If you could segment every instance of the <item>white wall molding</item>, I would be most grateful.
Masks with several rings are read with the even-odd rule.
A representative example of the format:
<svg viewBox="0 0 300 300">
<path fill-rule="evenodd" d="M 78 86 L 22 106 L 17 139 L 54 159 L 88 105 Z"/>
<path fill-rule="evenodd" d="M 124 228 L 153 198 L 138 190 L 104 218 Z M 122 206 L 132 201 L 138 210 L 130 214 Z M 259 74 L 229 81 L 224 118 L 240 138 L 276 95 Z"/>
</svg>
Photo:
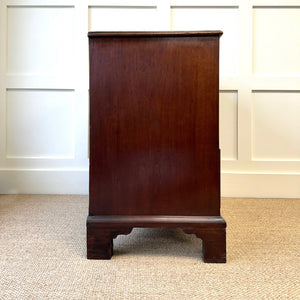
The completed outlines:
<svg viewBox="0 0 300 300">
<path fill-rule="evenodd" d="M 67 170 L 63 169 L 53 170 L 45 170 L 41 169 L 33 170 L 0 170 L 0 193 L 3 194 L 75 194 L 88 194 L 88 170 Z"/>
<path fill-rule="evenodd" d="M 231 173 L 223 172 L 221 178 L 221 192 L 223 197 L 239 197 L 262 198 L 300 198 L 300 173 L 281 174 L 271 173 Z"/>
</svg>

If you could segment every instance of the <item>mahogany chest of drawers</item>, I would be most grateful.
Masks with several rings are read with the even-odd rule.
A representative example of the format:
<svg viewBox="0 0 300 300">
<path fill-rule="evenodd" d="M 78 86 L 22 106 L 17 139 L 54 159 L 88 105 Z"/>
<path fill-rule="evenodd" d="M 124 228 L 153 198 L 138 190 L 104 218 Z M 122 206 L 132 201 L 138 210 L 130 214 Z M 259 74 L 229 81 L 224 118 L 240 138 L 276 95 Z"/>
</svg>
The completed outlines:
<svg viewBox="0 0 300 300">
<path fill-rule="evenodd" d="M 87 219 L 87 257 L 95 259 L 109 259 L 113 253 L 113 238 L 120 234 L 129 234 L 134 227 L 180 227 L 187 233 L 192 233 L 203 240 L 203 258 L 205 262 L 226 262 L 226 223 L 220 214 L 220 161 L 219 138 L 219 39 L 223 32 L 219 31 L 198 32 L 89 32 L 90 67 L 90 174 L 89 215 Z"/>
</svg>

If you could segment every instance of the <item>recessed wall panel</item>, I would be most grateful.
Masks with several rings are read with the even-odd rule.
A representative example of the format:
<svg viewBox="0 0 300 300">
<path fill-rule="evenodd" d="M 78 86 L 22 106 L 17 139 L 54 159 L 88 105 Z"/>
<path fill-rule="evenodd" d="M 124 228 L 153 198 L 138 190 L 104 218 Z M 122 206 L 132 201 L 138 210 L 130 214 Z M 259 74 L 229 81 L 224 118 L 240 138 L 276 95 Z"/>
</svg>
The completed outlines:
<svg viewBox="0 0 300 300">
<path fill-rule="evenodd" d="M 238 70 L 238 38 L 239 32 L 238 7 L 225 7 L 172 7 L 172 30 L 223 30 L 223 35 L 220 40 L 220 70 L 221 76 L 237 76 Z"/>
<path fill-rule="evenodd" d="M 7 73 L 11 75 L 30 75 L 37 74 L 42 75 L 72 73 L 74 47 L 73 42 L 73 30 L 74 26 L 73 7 L 55 7 L 9 6 L 7 10 Z"/>
<path fill-rule="evenodd" d="M 157 11 L 156 7 L 114 7 L 94 6 L 90 6 L 89 9 L 89 31 L 144 31 L 157 30 Z"/>
<path fill-rule="evenodd" d="M 253 71 L 255 75 L 278 76 L 291 76 L 300 75 L 300 20 L 300 6 L 291 8 L 279 7 L 257 7 L 253 9 Z"/>
<path fill-rule="evenodd" d="M 253 103 L 252 104 L 252 158 L 255 160 L 300 160 L 300 92 L 283 92 L 254 92 L 252 96 Z"/>
<path fill-rule="evenodd" d="M 74 154 L 74 127 L 73 106 L 74 96 L 72 91 L 40 90 L 7 90 L 7 118 L 6 122 L 7 132 L 7 147 L 6 152 L 7 158 L 13 157 L 26 158 L 41 158 L 45 157 L 52 158 L 59 158 L 72 157 Z"/>
<path fill-rule="evenodd" d="M 238 111 L 238 103 L 237 92 L 231 91 L 221 91 L 219 99 L 220 107 L 219 125 L 220 127 L 220 140 L 221 156 L 223 160 L 236 160 L 238 156 L 237 149 L 237 145 Z"/>
</svg>

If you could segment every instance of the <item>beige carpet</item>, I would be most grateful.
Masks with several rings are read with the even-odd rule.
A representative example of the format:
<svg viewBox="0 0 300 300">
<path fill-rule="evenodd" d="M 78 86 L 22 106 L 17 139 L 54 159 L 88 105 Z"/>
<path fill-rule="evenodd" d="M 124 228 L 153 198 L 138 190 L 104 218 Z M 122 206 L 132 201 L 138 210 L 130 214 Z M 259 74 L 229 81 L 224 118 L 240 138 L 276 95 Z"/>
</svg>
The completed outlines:
<svg viewBox="0 0 300 300">
<path fill-rule="evenodd" d="M 228 260 L 227 264 L 203 264 L 201 256 L 201 241 L 194 236 L 183 234 L 179 229 L 134 229 L 130 235 L 118 237 L 114 242 L 115 254 L 111 261 L 89 260 L 85 259 L 85 221 L 87 214 L 88 200 L 87 196 L 15 195 L 1 195 L 0 203 L 0 299 L 130 299 L 300 299 L 299 275 L 300 271 L 300 230 L 299 225 L 300 201 L 295 199 L 222 199 L 222 214 L 228 223 L 227 236 L 227 246 Z"/>
</svg>

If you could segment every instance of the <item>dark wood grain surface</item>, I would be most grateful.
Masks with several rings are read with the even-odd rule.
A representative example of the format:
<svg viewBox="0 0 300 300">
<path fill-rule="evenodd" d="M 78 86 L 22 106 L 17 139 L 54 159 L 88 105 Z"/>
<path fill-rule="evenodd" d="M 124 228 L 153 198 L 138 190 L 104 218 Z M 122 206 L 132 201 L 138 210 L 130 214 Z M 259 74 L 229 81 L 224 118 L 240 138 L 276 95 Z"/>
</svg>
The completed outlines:
<svg viewBox="0 0 300 300">
<path fill-rule="evenodd" d="M 219 87 L 219 38 L 222 32 L 218 31 L 206 32 L 132 32 L 103 32 L 89 33 L 90 53 L 90 199 L 88 225 L 90 236 L 88 240 L 91 256 L 97 259 L 97 249 L 103 239 L 108 248 L 100 251 L 98 257 L 109 258 L 112 254 L 110 239 L 117 234 L 136 226 L 171 226 L 184 228 L 190 232 L 192 227 L 198 236 L 204 235 L 208 244 L 217 245 L 211 242 L 208 233 L 214 231 L 213 236 L 225 238 L 226 223 L 220 216 L 220 162 L 219 139 L 219 105 L 218 101 Z M 224 253 L 220 254 L 214 245 L 215 253 L 207 252 L 207 260 L 213 260 L 214 255 L 221 257 Z M 113 222 L 111 216 L 124 216 L 123 221 Z M 199 223 L 193 221 L 194 216 L 205 216 Z M 170 217 L 169 221 L 159 222 L 159 216 Z M 221 218 L 222 228 L 217 228 Z M 224 262 L 224 258 L 215 260 Z M 211 218 L 217 217 L 213 223 Z M 143 219 L 137 220 L 138 216 Z"/>
<path fill-rule="evenodd" d="M 210 37 L 150 38 L 115 38 L 95 39 L 91 40 L 90 55 L 94 62 L 91 66 L 90 107 L 90 151 L 91 167 L 90 194 L 91 200 L 90 215 L 121 214 L 154 214 L 219 215 L 219 177 L 218 116 L 218 37 Z"/>
</svg>

